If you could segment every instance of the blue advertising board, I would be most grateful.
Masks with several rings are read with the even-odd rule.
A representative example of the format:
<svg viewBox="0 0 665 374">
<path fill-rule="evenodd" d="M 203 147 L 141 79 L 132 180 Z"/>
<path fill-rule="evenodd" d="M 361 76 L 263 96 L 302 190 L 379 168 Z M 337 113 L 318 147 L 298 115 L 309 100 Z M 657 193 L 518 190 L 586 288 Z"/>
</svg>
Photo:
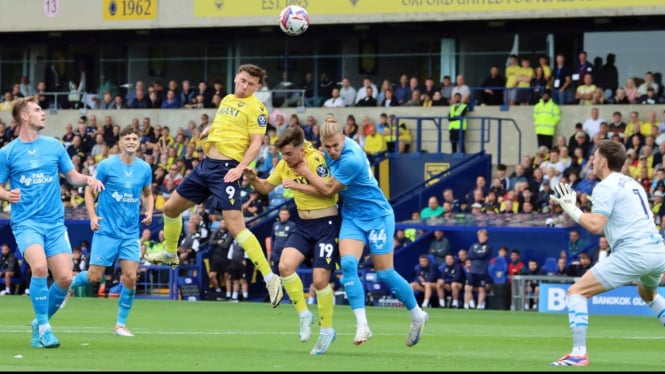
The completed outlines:
<svg viewBox="0 0 665 374">
<path fill-rule="evenodd" d="M 626 285 L 595 296 L 588 300 L 588 310 L 590 314 L 623 315 L 630 315 L 653 316 L 653 312 L 639 296 L 636 285 Z M 567 313 L 565 298 L 567 290 L 572 284 L 562 283 L 551 283 L 541 282 L 540 286 L 538 312 L 561 313 Z M 658 293 L 665 296 L 665 287 L 658 287 Z"/>
</svg>

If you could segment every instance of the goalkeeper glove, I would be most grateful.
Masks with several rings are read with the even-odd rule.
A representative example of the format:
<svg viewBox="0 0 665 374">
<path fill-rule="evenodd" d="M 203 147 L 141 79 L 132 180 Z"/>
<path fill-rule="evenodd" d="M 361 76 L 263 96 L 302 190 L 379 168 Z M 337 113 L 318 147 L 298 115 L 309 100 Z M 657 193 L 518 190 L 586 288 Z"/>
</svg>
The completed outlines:
<svg viewBox="0 0 665 374">
<path fill-rule="evenodd" d="M 560 184 L 554 187 L 555 194 L 549 196 L 550 199 L 561 206 L 564 211 L 578 224 L 580 218 L 583 213 L 576 205 L 576 192 L 571 188 L 570 184 Z"/>
</svg>

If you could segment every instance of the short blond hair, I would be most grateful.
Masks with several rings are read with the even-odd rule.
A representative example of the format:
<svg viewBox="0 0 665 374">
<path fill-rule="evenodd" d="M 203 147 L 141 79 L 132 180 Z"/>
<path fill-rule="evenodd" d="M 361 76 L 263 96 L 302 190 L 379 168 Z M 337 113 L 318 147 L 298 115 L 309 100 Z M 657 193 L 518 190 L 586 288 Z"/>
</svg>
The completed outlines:
<svg viewBox="0 0 665 374">
<path fill-rule="evenodd" d="M 12 103 L 12 118 L 16 121 L 17 125 L 21 123 L 21 114 L 30 102 L 38 103 L 38 99 L 34 96 L 27 96 L 29 97 L 19 98 L 15 99 Z"/>
<path fill-rule="evenodd" d="M 320 137 L 323 139 L 331 138 L 337 134 L 342 134 L 342 129 L 338 124 L 334 118 L 331 120 L 327 119 L 321 127 L 320 130 Z"/>
</svg>

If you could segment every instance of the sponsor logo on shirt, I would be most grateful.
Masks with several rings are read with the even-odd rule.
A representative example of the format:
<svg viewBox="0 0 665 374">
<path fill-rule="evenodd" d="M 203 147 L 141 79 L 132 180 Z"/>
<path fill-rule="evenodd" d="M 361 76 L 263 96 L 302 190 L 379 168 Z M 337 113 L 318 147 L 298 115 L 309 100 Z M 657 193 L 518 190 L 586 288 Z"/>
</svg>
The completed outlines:
<svg viewBox="0 0 665 374">
<path fill-rule="evenodd" d="M 43 173 L 33 173 L 29 176 L 22 175 L 19 180 L 19 182 L 27 187 L 28 186 L 32 185 L 50 183 L 54 181 L 54 176 L 47 176 Z"/>
<path fill-rule="evenodd" d="M 127 193 L 121 194 L 116 191 L 114 191 L 111 196 L 114 199 L 118 202 L 133 203 L 135 203 L 139 201 L 139 197 L 134 197 L 132 193 Z"/>
</svg>

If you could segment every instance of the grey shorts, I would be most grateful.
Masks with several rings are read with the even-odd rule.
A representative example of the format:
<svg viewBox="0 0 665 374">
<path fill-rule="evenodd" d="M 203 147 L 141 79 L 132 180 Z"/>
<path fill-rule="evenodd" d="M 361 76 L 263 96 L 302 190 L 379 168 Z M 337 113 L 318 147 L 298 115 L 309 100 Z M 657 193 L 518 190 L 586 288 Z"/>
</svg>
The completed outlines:
<svg viewBox="0 0 665 374">
<path fill-rule="evenodd" d="M 606 258 L 592 267 L 591 270 L 594 276 L 607 291 L 633 282 L 639 280 L 646 289 L 652 290 L 656 289 L 665 270 L 665 251 L 661 252 L 648 252 L 621 251 L 617 252 L 613 252 Z"/>
</svg>

